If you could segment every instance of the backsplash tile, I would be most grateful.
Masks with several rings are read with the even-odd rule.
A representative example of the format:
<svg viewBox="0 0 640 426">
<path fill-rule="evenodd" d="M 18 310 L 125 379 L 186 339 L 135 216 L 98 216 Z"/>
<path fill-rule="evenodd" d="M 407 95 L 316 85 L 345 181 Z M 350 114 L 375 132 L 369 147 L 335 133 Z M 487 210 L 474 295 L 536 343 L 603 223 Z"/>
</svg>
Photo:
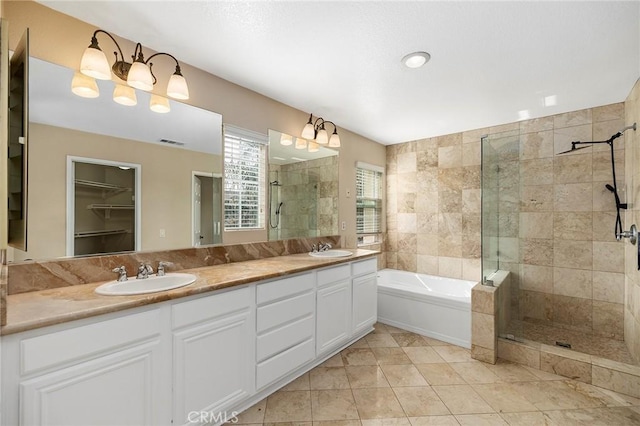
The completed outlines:
<svg viewBox="0 0 640 426">
<path fill-rule="evenodd" d="M 158 261 L 166 261 L 174 263 L 168 270 L 181 270 L 291 254 L 303 253 L 311 251 L 311 246 L 321 241 L 330 243 L 335 247 L 340 247 L 340 236 L 323 237 L 285 240 L 183 249 L 154 252 L 142 252 L 100 256 L 43 261 L 25 262 L 8 265 L 8 295 L 33 291 L 63 287 L 101 281 L 108 281 L 116 278 L 111 269 L 124 265 L 132 277 L 140 263 L 150 263 L 155 268 Z M 0 284 L 0 291 L 4 288 Z"/>
</svg>

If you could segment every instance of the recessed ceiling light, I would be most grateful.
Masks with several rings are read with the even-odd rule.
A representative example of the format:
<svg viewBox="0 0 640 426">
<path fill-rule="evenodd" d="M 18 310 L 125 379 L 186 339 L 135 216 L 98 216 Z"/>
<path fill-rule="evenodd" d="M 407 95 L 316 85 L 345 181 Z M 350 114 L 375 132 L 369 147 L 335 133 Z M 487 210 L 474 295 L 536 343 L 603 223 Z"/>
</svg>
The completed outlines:
<svg viewBox="0 0 640 426">
<path fill-rule="evenodd" d="M 431 57 L 429 53 L 420 51 L 421 52 L 414 52 L 407 55 L 402 58 L 402 63 L 406 66 L 410 68 L 418 68 L 423 66 L 429 61 Z"/>
</svg>

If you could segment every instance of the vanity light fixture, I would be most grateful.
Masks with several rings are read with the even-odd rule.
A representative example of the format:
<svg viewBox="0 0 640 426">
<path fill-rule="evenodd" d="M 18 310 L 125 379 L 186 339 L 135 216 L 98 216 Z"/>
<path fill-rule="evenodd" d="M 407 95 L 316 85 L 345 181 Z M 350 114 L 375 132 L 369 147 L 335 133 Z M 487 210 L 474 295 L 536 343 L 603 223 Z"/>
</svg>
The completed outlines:
<svg viewBox="0 0 640 426">
<path fill-rule="evenodd" d="M 140 43 L 136 43 L 132 63 L 126 62 L 120 46 L 112 35 L 101 29 L 95 31 L 91 39 L 91 43 L 85 50 L 81 60 L 80 73 L 98 79 L 111 80 L 111 72 L 124 81 L 130 86 L 145 91 L 151 91 L 157 80 L 152 71 L 152 58 L 163 55 L 168 56 L 175 61 L 176 66 L 174 74 L 170 78 L 167 86 L 166 95 L 175 99 L 184 100 L 190 98 L 186 80 L 182 74 L 179 63 L 173 55 L 163 52 L 155 53 L 145 60 Z M 110 67 L 105 54 L 98 45 L 97 33 L 104 33 L 113 41 L 117 48 L 117 52 L 114 52 L 115 58 L 114 64 Z"/>
<path fill-rule="evenodd" d="M 333 122 L 324 120 L 323 118 L 319 117 L 313 120 L 313 116 L 311 113 L 309 119 L 303 129 L 301 136 L 306 139 L 313 140 L 319 144 L 337 148 L 341 146 L 340 138 L 337 132 L 337 127 Z M 334 126 L 334 130 L 330 138 L 325 128 L 325 123 L 328 123 Z"/>
<path fill-rule="evenodd" d="M 419 52 L 414 52 L 406 55 L 402 58 L 401 62 L 407 67 L 412 69 L 419 68 L 426 64 L 430 59 L 431 57 L 429 53 L 422 51 L 417 51 Z"/>
</svg>

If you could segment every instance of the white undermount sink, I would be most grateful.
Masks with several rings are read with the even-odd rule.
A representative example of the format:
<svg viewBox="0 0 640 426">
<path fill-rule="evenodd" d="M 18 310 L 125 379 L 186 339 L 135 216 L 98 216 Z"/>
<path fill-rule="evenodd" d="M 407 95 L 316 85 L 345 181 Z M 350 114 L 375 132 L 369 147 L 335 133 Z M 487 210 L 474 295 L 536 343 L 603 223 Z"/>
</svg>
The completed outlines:
<svg viewBox="0 0 640 426">
<path fill-rule="evenodd" d="M 126 281 L 119 282 L 117 281 L 110 281 L 96 288 L 95 293 L 103 295 L 132 295 L 159 292 L 173 289 L 185 286 L 195 282 L 196 276 L 192 274 L 182 273 L 168 273 L 163 276 L 154 276 L 144 279 L 138 279 L 132 277 Z"/>
<path fill-rule="evenodd" d="M 329 250 L 317 252 L 310 252 L 309 255 L 314 257 L 323 258 L 334 258 L 347 257 L 352 255 L 353 253 L 351 251 L 334 249 Z"/>
</svg>

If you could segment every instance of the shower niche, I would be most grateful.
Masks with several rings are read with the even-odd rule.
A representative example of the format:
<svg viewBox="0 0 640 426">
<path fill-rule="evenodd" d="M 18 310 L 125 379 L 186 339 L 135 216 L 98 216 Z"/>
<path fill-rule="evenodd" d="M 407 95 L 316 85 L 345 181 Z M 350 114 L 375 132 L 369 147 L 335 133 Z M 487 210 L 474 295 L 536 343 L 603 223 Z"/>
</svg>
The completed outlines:
<svg viewBox="0 0 640 426">
<path fill-rule="evenodd" d="M 95 159 L 68 158 L 68 187 L 67 252 L 68 256 L 77 256 L 134 251 L 139 247 L 138 229 L 139 205 L 138 200 L 140 166 L 132 164 L 121 164 Z"/>
</svg>

